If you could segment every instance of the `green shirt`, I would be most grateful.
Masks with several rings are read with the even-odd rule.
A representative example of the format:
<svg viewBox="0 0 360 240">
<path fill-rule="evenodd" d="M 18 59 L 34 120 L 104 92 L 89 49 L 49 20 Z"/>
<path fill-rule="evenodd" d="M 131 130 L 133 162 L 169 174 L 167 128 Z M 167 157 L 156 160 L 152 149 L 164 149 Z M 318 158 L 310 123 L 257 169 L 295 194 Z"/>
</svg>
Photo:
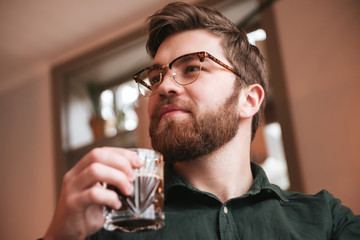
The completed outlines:
<svg viewBox="0 0 360 240">
<path fill-rule="evenodd" d="M 252 162 L 252 171 L 254 178 L 253 184 L 246 194 L 229 200 L 223 203 L 215 195 L 196 189 L 176 176 L 168 165 L 165 174 L 165 226 L 160 230 L 136 233 L 109 232 L 103 229 L 87 239 L 90 240 L 113 240 L 117 239 L 128 240 L 156 239 L 177 240 L 193 240 L 198 239 L 211 240 L 220 239 L 233 240 L 237 239 L 246 240 L 297 239 L 301 240 L 320 239 L 360 239 L 360 216 L 355 216 L 350 209 L 344 206 L 328 192 L 324 190 L 314 195 L 282 191 L 278 186 L 270 184 L 264 170 Z"/>
</svg>

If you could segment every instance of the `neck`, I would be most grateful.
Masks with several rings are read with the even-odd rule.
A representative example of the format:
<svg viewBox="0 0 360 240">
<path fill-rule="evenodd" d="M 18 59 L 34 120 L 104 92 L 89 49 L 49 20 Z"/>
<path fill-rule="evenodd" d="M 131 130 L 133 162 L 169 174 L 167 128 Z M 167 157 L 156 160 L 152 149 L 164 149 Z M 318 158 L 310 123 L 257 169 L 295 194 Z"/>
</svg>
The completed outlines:
<svg viewBox="0 0 360 240">
<path fill-rule="evenodd" d="M 175 171 L 186 181 L 199 190 L 208 192 L 213 194 L 219 198 L 223 202 L 235 197 L 245 194 L 249 189 L 253 180 L 250 164 L 250 157 L 249 155 L 250 143 L 240 142 L 242 141 L 239 136 L 237 136 L 221 148 L 206 156 L 200 158 L 182 162 L 175 163 L 174 166 Z"/>
</svg>

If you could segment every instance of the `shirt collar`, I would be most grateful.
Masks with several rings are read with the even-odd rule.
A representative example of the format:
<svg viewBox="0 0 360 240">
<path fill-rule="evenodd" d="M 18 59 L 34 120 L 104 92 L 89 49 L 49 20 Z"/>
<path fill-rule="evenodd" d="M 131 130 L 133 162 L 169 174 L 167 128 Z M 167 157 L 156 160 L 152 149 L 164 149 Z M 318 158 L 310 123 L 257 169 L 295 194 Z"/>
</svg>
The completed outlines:
<svg viewBox="0 0 360 240">
<path fill-rule="evenodd" d="M 262 167 L 255 163 L 251 161 L 251 169 L 254 179 L 254 180 L 249 190 L 246 195 L 256 195 L 263 191 L 270 193 L 274 193 L 277 197 L 283 201 L 287 202 L 288 201 L 286 192 L 276 185 L 270 183 L 265 172 Z M 164 170 L 165 188 L 165 196 L 170 189 L 176 186 L 180 186 L 185 187 L 193 191 L 198 192 L 199 190 L 193 187 L 188 183 L 183 180 L 179 177 L 178 177 L 173 168 L 173 164 L 167 164 L 166 162 Z"/>
<path fill-rule="evenodd" d="M 276 185 L 270 183 L 266 174 L 262 167 L 257 164 L 253 162 L 251 162 L 251 168 L 254 179 L 253 183 L 249 190 L 247 194 L 251 195 L 255 195 L 261 192 L 262 191 L 272 192 L 273 193 L 279 198 L 283 201 L 287 202 L 288 201 L 286 192 Z"/>
</svg>

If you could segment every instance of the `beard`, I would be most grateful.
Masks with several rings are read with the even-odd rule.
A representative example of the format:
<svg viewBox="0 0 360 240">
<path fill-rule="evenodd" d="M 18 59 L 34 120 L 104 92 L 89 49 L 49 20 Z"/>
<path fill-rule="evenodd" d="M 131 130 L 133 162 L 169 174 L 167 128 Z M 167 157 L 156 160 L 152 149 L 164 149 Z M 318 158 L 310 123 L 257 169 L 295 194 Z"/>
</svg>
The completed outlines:
<svg viewBox="0 0 360 240">
<path fill-rule="evenodd" d="M 199 113 L 193 104 L 172 98 L 167 99 L 158 105 L 151 117 L 149 130 L 151 139 L 152 147 L 156 150 L 163 154 L 165 162 L 172 163 L 193 160 L 207 155 L 215 151 L 233 139 L 237 133 L 239 126 L 240 118 L 237 110 L 237 106 L 240 92 L 235 89 L 231 96 L 228 97 L 224 103 L 215 109 Z M 186 109 L 190 115 L 186 117 L 188 119 L 163 119 L 161 122 L 158 113 L 160 108 L 167 104 L 174 104 Z"/>
</svg>

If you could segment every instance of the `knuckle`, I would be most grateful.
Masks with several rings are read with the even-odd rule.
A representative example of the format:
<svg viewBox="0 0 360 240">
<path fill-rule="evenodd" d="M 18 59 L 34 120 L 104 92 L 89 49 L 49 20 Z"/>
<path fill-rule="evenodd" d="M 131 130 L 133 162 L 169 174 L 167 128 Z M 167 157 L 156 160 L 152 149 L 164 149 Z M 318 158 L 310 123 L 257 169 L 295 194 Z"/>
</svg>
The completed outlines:
<svg viewBox="0 0 360 240">
<path fill-rule="evenodd" d="M 104 154 L 104 152 L 102 148 L 96 148 L 92 150 L 91 150 L 89 154 L 89 156 L 92 161 L 96 161 L 102 158 Z"/>
<path fill-rule="evenodd" d="M 93 188 L 89 189 L 88 193 L 88 197 L 92 202 L 96 202 L 98 200 L 99 196 L 99 192 L 97 188 Z"/>
<path fill-rule="evenodd" d="M 100 164 L 96 162 L 91 164 L 90 164 L 87 171 L 88 171 L 88 174 L 94 176 L 98 176 L 100 174 L 101 164 Z"/>
<path fill-rule="evenodd" d="M 104 146 L 99 149 L 105 150 L 106 150 L 106 151 L 111 149 L 112 148 L 108 146 Z"/>
<path fill-rule="evenodd" d="M 67 185 L 70 181 L 71 177 L 71 174 L 68 170 L 68 173 L 67 171 L 63 177 L 62 182 L 63 185 Z"/>
</svg>

